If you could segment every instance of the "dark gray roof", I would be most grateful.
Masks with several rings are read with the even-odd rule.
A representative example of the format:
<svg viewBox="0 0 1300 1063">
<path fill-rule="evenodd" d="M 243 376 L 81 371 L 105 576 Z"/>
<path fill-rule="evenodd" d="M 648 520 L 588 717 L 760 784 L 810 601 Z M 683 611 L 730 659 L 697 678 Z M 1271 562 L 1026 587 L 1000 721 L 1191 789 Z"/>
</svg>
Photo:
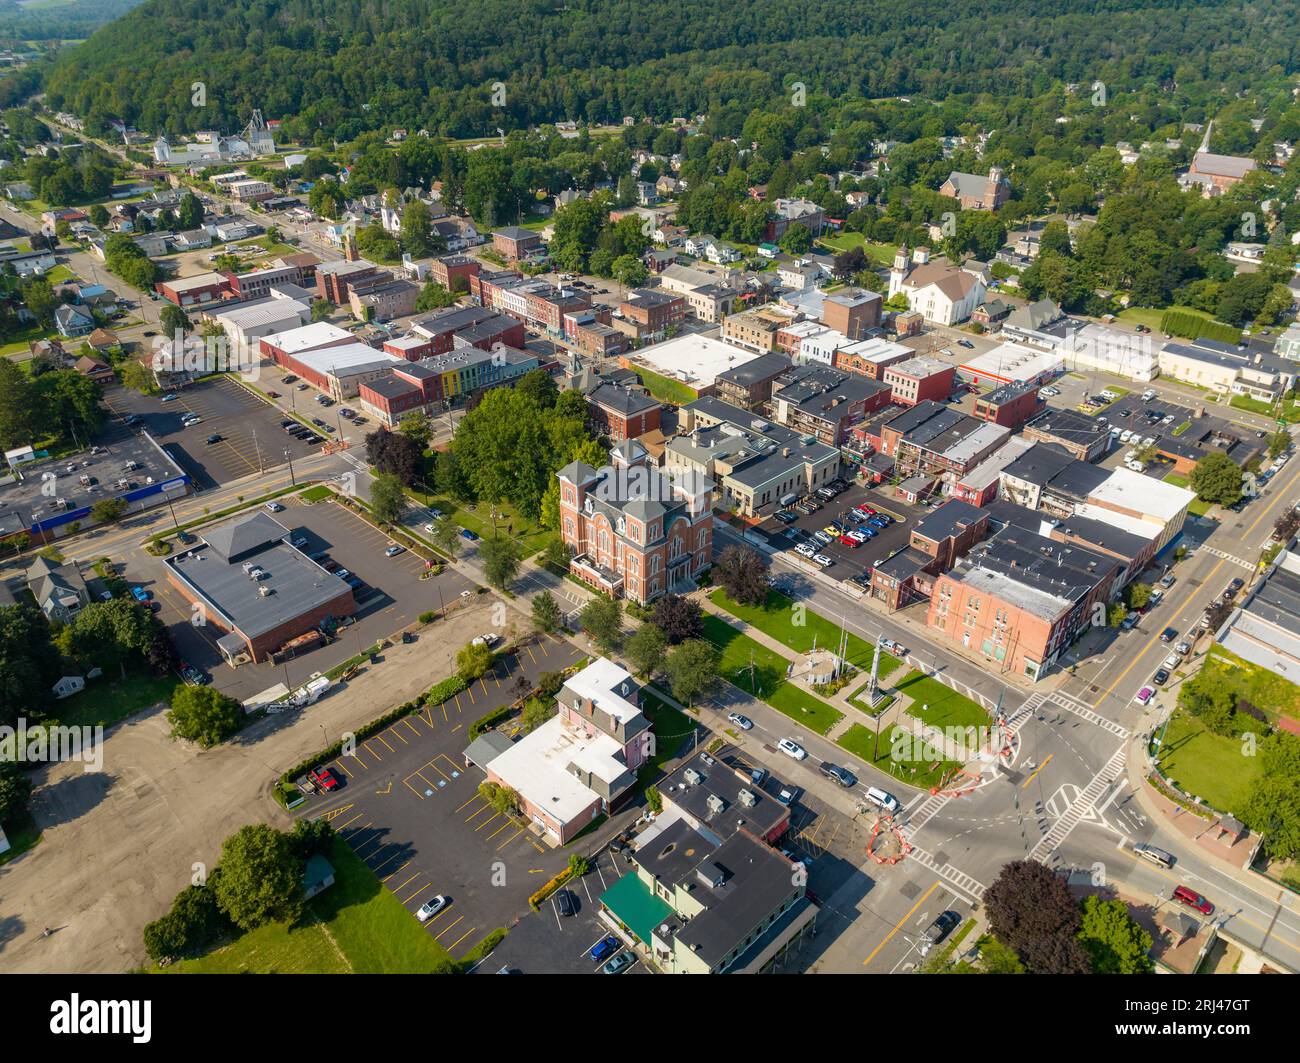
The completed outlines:
<svg viewBox="0 0 1300 1063">
<path fill-rule="evenodd" d="M 769 352 L 741 365 L 732 368 L 718 375 L 716 380 L 730 382 L 742 387 L 748 387 L 760 381 L 778 376 L 792 367 L 792 359 L 782 352 Z"/>
<path fill-rule="evenodd" d="M 747 774 L 742 778 L 736 770 L 702 750 L 679 766 L 659 787 L 672 803 L 684 809 L 696 820 L 724 840 L 743 827 L 759 836 L 764 836 L 788 816 L 790 809 L 752 783 Z M 720 798 L 723 808 L 715 812 L 709 805 L 710 796 Z M 755 798 L 753 804 L 742 804 L 740 794 L 743 789 Z M 688 774 L 692 774 L 697 781 L 688 781 Z"/>
<path fill-rule="evenodd" d="M 660 402 L 643 391 L 609 383 L 602 383 L 588 394 L 588 398 L 591 403 L 613 410 L 625 416 L 631 416 L 661 406 Z"/>
<path fill-rule="evenodd" d="M 1034 484 L 1040 487 L 1044 486 L 1063 469 L 1077 460 L 1057 444 L 1039 442 L 1004 468 L 1003 472 L 1006 476 Z"/>
<path fill-rule="evenodd" d="M 229 521 L 205 530 L 203 538 L 212 551 L 231 562 L 238 560 L 244 555 L 269 543 L 281 539 L 288 534 L 288 530 L 266 513 L 259 511 L 249 516 Z"/>
<path fill-rule="evenodd" d="M 922 551 L 912 547 L 908 547 L 885 560 L 882 564 L 874 566 L 876 570 L 888 577 L 902 581 L 907 579 L 934 563 L 934 559 Z"/>
<path fill-rule="evenodd" d="M 950 499 L 930 512 L 915 525 L 914 532 L 932 541 L 940 541 L 958 534 L 963 530 L 986 519 L 986 514 L 978 507 L 959 499 Z"/>
<path fill-rule="evenodd" d="M 1087 446 L 1109 433 L 1108 427 L 1100 424 L 1093 418 L 1069 409 L 1050 407 L 1048 410 L 1028 422 L 1027 427 L 1046 433 L 1071 443 Z"/>
</svg>

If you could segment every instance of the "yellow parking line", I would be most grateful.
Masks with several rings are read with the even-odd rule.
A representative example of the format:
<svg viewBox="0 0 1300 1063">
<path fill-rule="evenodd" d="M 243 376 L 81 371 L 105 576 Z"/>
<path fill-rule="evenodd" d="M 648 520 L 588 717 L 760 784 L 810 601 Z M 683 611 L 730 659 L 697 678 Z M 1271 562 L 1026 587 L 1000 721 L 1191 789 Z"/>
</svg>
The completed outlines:
<svg viewBox="0 0 1300 1063">
<path fill-rule="evenodd" d="M 392 878 L 403 871 L 410 863 L 409 859 L 393 871 L 388 874 L 382 881 L 386 883 Z"/>
<path fill-rule="evenodd" d="M 403 736 L 398 733 L 396 726 L 394 726 L 384 733 L 391 735 L 400 740 L 405 744 L 409 745 L 409 741 Z"/>
<path fill-rule="evenodd" d="M 468 687 L 466 691 L 471 701 L 471 704 L 475 704 L 475 700 L 473 696 L 472 687 Z"/>
<path fill-rule="evenodd" d="M 458 711 L 463 711 L 460 705 L 459 692 L 455 697 L 455 699 Z"/>
<path fill-rule="evenodd" d="M 380 842 L 381 834 L 378 833 L 368 841 L 362 844 L 362 847 L 368 846 L 374 843 L 378 843 L 380 848 L 382 848 L 384 843 Z M 361 858 L 361 853 L 359 848 L 354 847 L 354 852 Z M 363 861 L 364 863 L 366 858 L 362 856 Z"/>
<path fill-rule="evenodd" d="M 519 827 L 514 835 L 506 839 L 498 846 L 496 851 L 500 851 L 512 842 L 522 833 L 523 833 L 524 827 Z"/>
<path fill-rule="evenodd" d="M 1055 754 L 1048 754 L 1047 758 L 1042 762 L 1028 778 L 1022 786 L 1022 789 L 1027 789 L 1039 772 L 1043 770 Z"/>
<path fill-rule="evenodd" d="M 449 946 L 445 946 L 448 951 L 452 950 L 468 937 L 476 931 L 477 927 L 473 927 Z"/>
<path fill-rule="evenodd" d="M 440 941 L 442 937 L 450 931 L 463 920 L 464 916 L 459 916 L 456 920 L 444 927 L 440 932 L 435 935 L 435 939 Z"/>
<path fill-rule="evenodd" d="M 432 926 L 450 913 L 450 908 L 445 908 L 425 924 L 426 927 L 432 927 Z M 456 925 L 453 923 L 448 925 L 449 927 Z M 458 923 L 463 916 L 456 920 Z"/>
<path fill-rule="evenodd" d="M 475 828 L 475 832 L 479 832 L 487 826 L 497 818 L 499 818 L 504 814 L 498 811 L 490 818 L 484 821 Z"/>
<path fill-rule="evenodd" d="M 413 776 L 408 776 L 403 779 L 403 783 L 421 800 L 425 799 L 425 795 L 410 784 L 409 779 Z"/>
<path fill-rule="evenodd" d="M 336 828 L 336 832 L 340 832 L 348 827 L 352 823 L 363 816 L 365 812 L 360 812 L 350 820 Z"/>
<path fill-rule="evenodd" d="M 532 651 L 530 646 L 525 646 L 525 649 L 528 653 L 533 663 L 536 663 L 536 658 Z"/>
<path fill-rule="evenodd" d="M 375 736 L 376 739 L 384 744 L 388 748 L 390 752 L 397 752 L 384 738 L 384 734 L 380 734 Z"/>
<path fill-rule="evenodd" d="M 355 749 L 353 752 L 347 755 L 358 762 L 361 766 L 367 770 L 369 770 L 369 765 L 360 757 L 358 752 Z"/>
<path fill-rule="evenodd" d="M 385 861 L 374 868 L 372 868 L 372 872 L 378 875 L 380 869 L 384 867 L 385 864 L 392 860 L 400 858 L 401 854 L 400 845 L 397 851 Z"/>
<path fill-rule="evenodd" d="M 407 718 L 400 722 L 402 722 L 406 724 L 412 731 L 412 732 L 418 736 L 420 735 L 420 732 L 415 728 L 413 724 L 410 720 L 410 718 Z"/>
<path fill-rule="evenodd" d="M 457 807 L 455 811 L 459 812 L 469 805 L 482 799 L 476 793 L 464 802 L 462 805 Z"/>
<path fill-rule="evenodd" d="M 466 817 L 464 821 L 468 823 L 479 816 L 482 812 L 492 810 L 490 805 L 484 803 L 481 807 L 473 812 L 470 816 Z"/>
<path fill-rule="evenodd" d="M 490 841 L 503 831 L 509 829 L 509 827 L 515 825 L 512 819 L 507 818 L 501 826 L 484 840 Z"/>
<path fill-rule="evenodd" d="M 449 719 L 447 706 L 448 702 L 444 702 L 441 707 L 444 718 L 444 723 L 449 723 Z M 460 710 L 459 705 L 459 701 L 457 700 L 458 713 Z"/>
<path fill-rule="evenodd" d="M 368 741 L 362 743 L 365 749 L 377 760 L 382 760 L 382 756 L 376 753 L 370 745 Z"/>
<path fill-rule="evenodd" d="M 406 897 L 401 899 L 403 904 L 408 903 L 413 900 L 426 890 L 431 888 L 432 883 L 427 883 L 413 893 Z"/>
<path fill-rule="evenodd" d="M 937 879 L 932 885 L 916 902 L 912 907 L 895 925 L 888 935 L 877 945 L 863 962 L 864 966 L 868 965 L 877 954 L 898 932 L 907 921 L 941 884 Z"/>
</svg>

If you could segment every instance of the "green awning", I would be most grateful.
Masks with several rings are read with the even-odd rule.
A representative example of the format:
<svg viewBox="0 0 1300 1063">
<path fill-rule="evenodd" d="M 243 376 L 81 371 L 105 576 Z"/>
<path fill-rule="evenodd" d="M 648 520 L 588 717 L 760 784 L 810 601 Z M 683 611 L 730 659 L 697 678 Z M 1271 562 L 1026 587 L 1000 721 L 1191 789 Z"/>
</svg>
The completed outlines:
<svg viewBox="0 0 1300 1063">
<path fill-rule="evenodd" d="M 622 877 L 600 897 L 601 903 L 642 942 L 649 946 L 652 934 L 659 925 L 675 914 L 670 906 L 652 892 L 633 870 Z"/>
</svg>

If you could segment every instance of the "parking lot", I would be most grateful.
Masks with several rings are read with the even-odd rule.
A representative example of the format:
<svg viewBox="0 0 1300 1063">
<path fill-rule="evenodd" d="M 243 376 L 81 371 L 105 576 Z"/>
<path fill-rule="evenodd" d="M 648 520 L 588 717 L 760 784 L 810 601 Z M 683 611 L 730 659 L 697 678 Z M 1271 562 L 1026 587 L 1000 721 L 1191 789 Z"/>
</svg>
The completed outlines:
<svg viewBox="0 0 1300 1063">
<path fill-rule="evenodd" d="M 554 897 L 541 905 L 539 911 L 527 914 L 475 973 L 498 973 L 504 968 L 513 973 L 593 974 L 599 972 L 601 964 L 590 957 L 590 950 L 611 934 L 610 926 L 599 918 L 599 897 L 622 876 L 632 870 L 632 865 L 603 849 L 591 862 L 591 870 L 581 879 L 568 885 L 576 902 L 574 915 L 563 917 Z M 649 973 L 644 963 L 639 959 L 621 973 Z"/>
<path fill-rule="evenodd" d="M 256 474 L 317 452 L 322 444 L 309 444 L 286 434 L 280 425 L 285 415 L 231 379 L 215 376 L 174 392 L 176 399 L 163 402 L 163 396 L 145 396 L 124 387 L 113 387 L 105 393 L 105 403 L 120 419 L 134 415 L 140 419 L 137 425 L 152 434 L 193 478 L 198 489 L 209 489 L 252 474 Z M 181 420 L 188 413 L 198 414 L 200 422 L 186 429 Z M 205 441 L 216 434 L 221 439 L 210 444 Z"/>
<path fill-rule="evenodd" d="M 190 624 L 191 606 L 166 580 L 163 562 L 141 554 L 124 576 L 151 591 L 162 605 L 161 617 L 169 626 L 180 657 L 211 675 L 217 688 L 242 701 L 282 681 L 291 687 L 355 655 L 381 638 L 391 637 L 416 624 L 420 612 L 456 609 L 461 602 L 477 601 L 477 586 L 451 568 L 423 581 L 424 561 L 407 550 L 389 558 L 383 553 L 390 539 L 339 505 L 326 502 L 306 506 L 295 496 L 285 496 L 278 504 L 285 508 L 271 515 L 305 543 L 300 548 L 308 554 L 319 554 L 322 565 L 336 564 L 358 578 L 354 593 L 358 606 L 354 624 L 340 631 L 336 640 L 279 665 L 268 662 L 230 667 L 215 646 L 223 632 L 213 626 L 195 627 Z"/>
<path fill-rule="evenodd" d="M 908 544 L 912 526 L 924 512 L 888 495 L 888 489 L 872 489 L 860 484 L 855 484 L 808 516 L 794 509 L 798 519 L 789 526 L 771 516 L 759 526 L 774 545 L 791 550 L 799 543 L 808 542 L 817 553 L 830 558 L 834 564 L 826 568 L 827 574 L 839 579 L 847 579 L 869 572 L 873 566 Z M 810 536 L 822 530 L 833 520 L 838 520 L 847 527 L 856 529 L 861 525 L 846 520 L 844 514 L 856 504 L 864 504 L 892 518 L 892 523 L 877 532 L 866 542 L 856 547 L 849 547 L 836 539 L 826 544 L 816 543 Z"/>
<path fill-rule="evenodd" d="M 539 636 L 516 653 L 498 660 L 491 672 L 453 700 L 400 720 L 326 765 L 342 785 L 334 791 L 309 796 L 296 815 L 328 820 L 386 887 L 413 913 L 435 896 L 444 895 L 451 902 L 426 924 L 427 931 L 456 958 L 464 955 L 494 928 L 510 928 L 517 916 L 528 910 L 528 897 L 568 862 L 568 849 L 552 849 L 535 838 L 522 817 L 500 813 L 481 798 L 477 789 L 485 776 L 478 768 L 466 768 L 462 751 L 469 745 L 468 728 L 478 717 L 519 696 L 521 685 L 532 685 L 543 672 L 560 670 L 579 659 L 581 653 L 567 641 Z"/>
</svg>

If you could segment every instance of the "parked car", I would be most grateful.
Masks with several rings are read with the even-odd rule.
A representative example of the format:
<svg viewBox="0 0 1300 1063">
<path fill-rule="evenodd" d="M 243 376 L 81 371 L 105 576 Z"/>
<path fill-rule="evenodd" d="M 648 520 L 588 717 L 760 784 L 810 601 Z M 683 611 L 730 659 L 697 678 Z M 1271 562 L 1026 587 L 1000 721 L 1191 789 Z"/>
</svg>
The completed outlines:
<svg viewBox="0 0 1300 1063">
<path fill-rule="evenodd" d="M 1156 692 L 1152 686 L 1144 685 L 1137 693 L 1134 698 L 1137 703 L 1145 706 L 1152 700 Z"/>
<path fill-rule="evenodd" d="M 788 738 L 783 738 L 778 741 L 778 749 L 783 753 L 796 760 L 804 760 L 807 756 L 807 752 L 801 745 Z"/>
<path fill-rule="evenodd" d="M 619 949 L 619 939 L 612 934 L 604 938 L 589 950 L 589 957 L 598 963 L 606 961 L 615 952 Z"/>
<path fill-rule="evenodd" d="M 1160 586 L 1166 589 L 1168 589 L 1172 587 L 1176 581 L 1176 576 L 1172 573 L 1168 573 L 1158 581 Z"/>
<path fill-rule="evenodd" d="M 728 721 L 745 731 L 751 730 L 754 726 L 752 721 L 746 716 L 737 712 L 730 712 L 727 717 Z"/>
<path fill-rule="evenodd" d="M 310 777 L 322 790 L 331 791 L 338 789 L 340 784 L 337 778 L 329 768 L 325 767 L 320 767 L 310 771 Z"/>
<path fill-rule="evenodd" d="M 934 920 L 922 933 L 922 937 L 932 945 L 940 943 L 960 922 L 960 915 L 954 911 L 948 910 L 939 914 Z"/>
<path fill-rule="evenodd" d="M 160 397 L 160 402 L 167 403 L 176 400 L 178 396 L 174 393 L 166 393 Z"/>
<path fill-rule="evenodd" d="M 427 921 L 435 916 L 445 908 L 449 902 L 447 898 L 441 894 L 433 898 L 421 906 L 417 912 L 417 920 L 422 923 Z"/>
<path fill-rule="evenodd" d="M 274 501 L 270 501 L 265 504 L 265 508 L 272 513 L 278 513 L 283 511 L 285 507 L 281 503 Z"/>
<path fill-rule="evenodd" d="M 1167 670 L 1163 668 L 1157 670 L 1153 676 L 1152 681 L 1156 686 L 1163 686 L 1168 680 L 1171 673 Z"/>
<path fill-rule="evenodd" d="M 1169 643 L 1178 637 L 1178 630 L 1172 627 L 1166 627 L 1161 633 L 1159 637 L 1161 642 Z"/>
<path fill-rule="evenodd" d="M 1191 908 L 1207 916 L 1212 914 L 1214 910 L 1214 905 L 1198 893 L 1186 886 L 1179 885 L 1173 890 L 1172 899 Z"/>
<path fill-rule="evenodd" d="M 459 534 L 463 538 L 469 541 L 477 541 L 480 537 L 470 529 L 466 528 L 462 528 Z"/>
<path fill-rule="evenodd" d="M 205 441 L 205 445 L 213 445 L 223 441 L 224 437 L 220 433 L 215 433 L 208 436 Z"/>
<path fill-rule="evenodd" d="M 890 638 L 881 638 L 879 641 L 881 648 L 896 656 L 903 657 L 908 654 L 908 649 L 896 641 Z"/>
<path fill-rule="evenodd" d="M 964 339 L 959 339 L 956 343 L 960 346 L 967 349 L 974 349 L 974 345 L 971 341 Z"/>
<path fill-rule="evenodd" d="M 556 895 L 556 902 L 558 910 L 561 916 L 570 917 L 574 915 L 576 910 L 576 906 L 573 894 L 567 889 L 560 889 Z"/>
<path fill-rule="evenodd" d="M 130 587 L 132 596 L 137 602 L 144 603 L 149 601 L 151 596 L 150 592 L 139 586 Z"/>
<path fill-rule="evenodd" d="M 624 950 L 603 965 L 601 969 L 601 974 L 616 975 L 621 973 L 636 962 L 636 956 L 630 951 Z"/>
<path fill-rule="evenodd" d="M 403 546 L 396 544 L 392 544 L 386 548 L 384 552 L 385 556 L 391 558 L 405 551 Z"/>
<path fill-rule="evenodd" d="M 812 560 L 817 564 L 824 568 L 829 567 L 834 564 L 833 558 L 823 554 L 815 554 Z"/>
<path fill-rule="evenodd" d="M 799 543 L 794 547 L 795 552 L 805 557 L 811 558 L 815 555 L 816 551 L 814 547 L 807 543 Z"/>
<path fill-rule="evenodd" d="M 821 774 L 845 788 L 850 788 L 857 784 L 857 778 L 850 770 L 828 762 L 824 762 L 820 767 Z"/>
</svg>

